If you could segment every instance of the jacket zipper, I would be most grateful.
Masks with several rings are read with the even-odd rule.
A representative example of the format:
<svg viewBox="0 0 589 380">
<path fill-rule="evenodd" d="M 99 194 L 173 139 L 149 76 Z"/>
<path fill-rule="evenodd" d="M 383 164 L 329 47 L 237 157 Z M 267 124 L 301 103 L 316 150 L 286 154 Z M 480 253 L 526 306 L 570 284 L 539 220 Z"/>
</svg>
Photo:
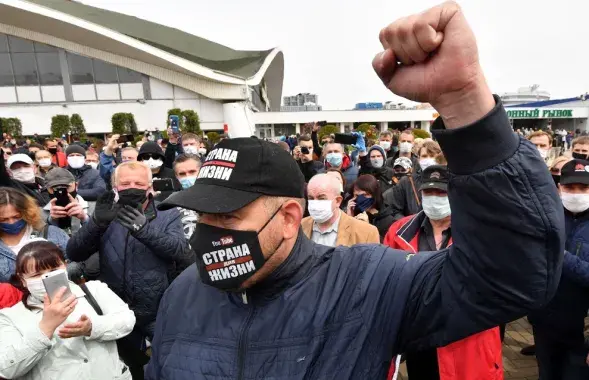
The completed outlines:
<svg viewBox="0 0 589 380">
<path fill-rule="evenodd" d="M 238 346 L 238 375 L 237 379 L 242 380 L 244 375 L 244 369 L 246 352 L 247 334 L 255 313 L 255 308 L 252 306 L 250 310 L 243 329 L 240 335 Z M 247 295 L 244 291 L 242 294 L 242 299 L 244 304 L 248 305 Z"/>
</svg>

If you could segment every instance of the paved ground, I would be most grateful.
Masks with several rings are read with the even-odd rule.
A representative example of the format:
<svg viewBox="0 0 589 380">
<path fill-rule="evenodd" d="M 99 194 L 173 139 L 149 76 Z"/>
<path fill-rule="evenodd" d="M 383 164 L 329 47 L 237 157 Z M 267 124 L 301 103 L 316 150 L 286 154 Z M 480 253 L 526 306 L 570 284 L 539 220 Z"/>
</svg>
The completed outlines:
<svg viewBox="0 0 589 380">
<path fill-rule="evenodd" d="M 520 349 L 533 343 L 532 333 L 532 329 L 526 319 L 521 319 L 511 323 L 507 327 L 503 348 L 504 380 L 538 380 L 536 362 L 534 356 L 528 357 L 520 354 Z M 400 380 L 407 380 L 405 365 L 402 364 Z"/>
</svg>

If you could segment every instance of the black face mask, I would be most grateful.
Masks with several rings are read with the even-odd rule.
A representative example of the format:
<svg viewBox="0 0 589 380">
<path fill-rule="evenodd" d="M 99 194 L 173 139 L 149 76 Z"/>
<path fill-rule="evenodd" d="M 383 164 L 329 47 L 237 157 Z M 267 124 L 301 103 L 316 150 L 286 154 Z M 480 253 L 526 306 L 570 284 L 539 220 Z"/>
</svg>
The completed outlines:
<svg viewBox="0 0 589 380">
<path fill-rule="evenodd" d="M 57 148 L 48 148 L 48 151 L 53 155 L 55 155 L 57 152 Z"/>
<path fill-rule="evenodd" d="M 142 189 L 133 188 L 129 188 L 124 190 L 118 191 L 118 199 L 117 203 L 123 205 L 127 205 L 134 208 L 139 208 L 147 199 L 147 195 L 146 190 Z"/>
<path fill-rule="evenodd" d="M 561 175 L 554 175 L 553 173 L 552 177 L 554 181 L 556 186 L 558 187 L 559 183 L 560 183 Z"/>
<path fill-rule="evenodd" d="M 587 154 L 585 154 L 573 152 L 572 155 L 573 158 L 576 159 L 586 160 L 588 159 Z"/>
<path fill-rule="evenodd" d="M 258 236 L 281 209 L 280 207 L 270 218 L 259 231 L 244 231 L 221 228 L 201 223 L 197 223 L 189 243 L 196 254 L 196 264 L 199 270 L 201 282 L 221 290 L 230 291 L 239 291 L 242 283 L 252 276 L 263 266 L 266 261 L 262 252 Z M 282 245 L 283 239 L 273 251 L 275 252 Z"/>
</svg>

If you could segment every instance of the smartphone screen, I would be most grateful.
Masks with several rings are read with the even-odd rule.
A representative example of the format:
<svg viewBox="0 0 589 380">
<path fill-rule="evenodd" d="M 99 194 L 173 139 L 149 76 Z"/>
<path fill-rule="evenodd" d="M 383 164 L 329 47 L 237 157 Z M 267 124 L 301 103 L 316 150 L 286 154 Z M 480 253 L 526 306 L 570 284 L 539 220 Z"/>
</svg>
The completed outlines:
<svg viewBox="0 0 589 380">
<path fill-rule="evenodd" d="M 42 275 L 42 280 L 48 295 L 51 301 L 55 295 L 62 287 L 67 288 L 62 298 L 62 300 L 66 299 L 72 294 L 69 285 L 69 283 L 65 269 L 59 269 Z"/>
</svg>

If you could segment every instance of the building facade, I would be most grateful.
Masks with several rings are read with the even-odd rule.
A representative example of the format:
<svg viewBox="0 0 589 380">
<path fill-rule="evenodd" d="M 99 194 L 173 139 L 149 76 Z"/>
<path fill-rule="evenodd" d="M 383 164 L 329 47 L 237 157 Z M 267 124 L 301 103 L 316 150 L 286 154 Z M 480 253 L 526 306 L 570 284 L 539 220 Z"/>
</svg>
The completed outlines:
<svg viewBox="0 0 589 380">
<path fill-rule="evenodd" d="M 231 136 L 251 136 L 256 129 L 252 121 L 252 113 L 280 109 L 284 65 L 282 52 L 278 49 L 263 51 L 238 51 L 180 31 L 133 17 L 65 0 L 0 0 L 0 117 L 17 117 L 22 121 L 24 135 L 49 135 L 52 116 L 80 113 L 89 134 L 110 133 L 112 114 L 120 112 L 133 113 L 140 130 L 165 129 L 168 111 L 172 108 L 197 111 L 204 131 L 223 131 L 226 126 Z"/>
</svg>

